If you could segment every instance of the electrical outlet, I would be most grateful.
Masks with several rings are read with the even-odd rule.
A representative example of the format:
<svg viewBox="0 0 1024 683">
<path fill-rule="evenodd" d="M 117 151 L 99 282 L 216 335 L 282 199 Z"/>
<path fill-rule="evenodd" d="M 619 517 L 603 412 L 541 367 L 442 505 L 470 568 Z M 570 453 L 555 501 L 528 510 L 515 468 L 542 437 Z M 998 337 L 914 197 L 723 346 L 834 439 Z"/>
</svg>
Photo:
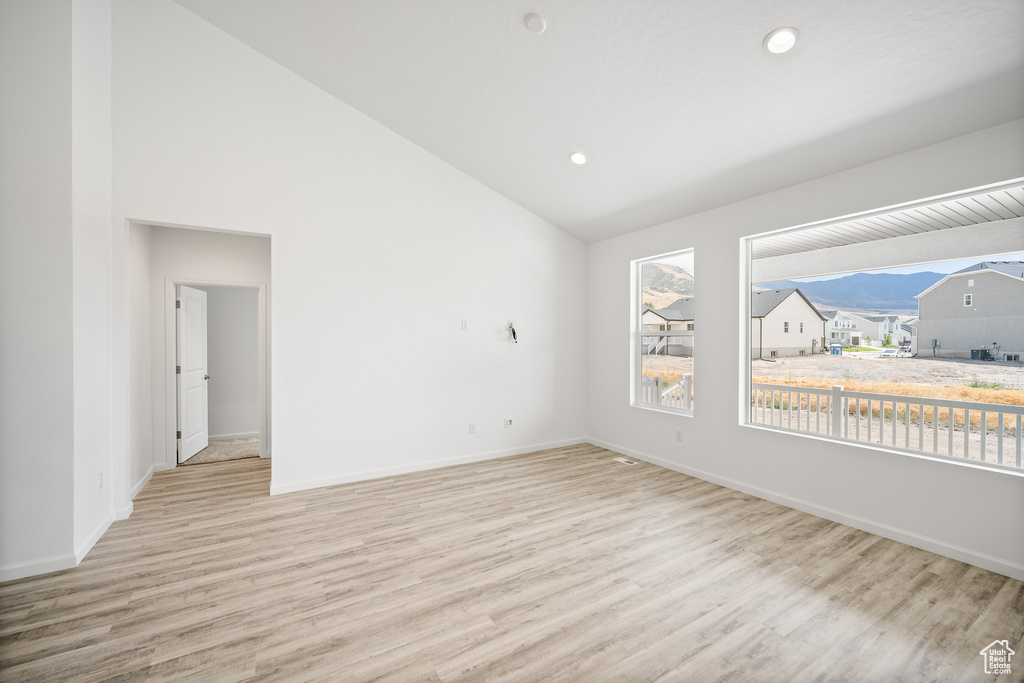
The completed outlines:
<svg viewBox="0 0 1024 683">
<path fill-rule="evenodd" d="M 508 418 L 504 420 L 504 427 L 507 428 L 512 428 L 513 424 L 512 418 Z"/>
<path fill-rule="evenodd" d="M 471 422 L 470 421 L 468 429 L 469 429 L 469 433 L 474 434 L 476 431 L 475 423 Z"/>
<path fill-rule="evenodd" d="M 677 441 L 683 441 L 683 430 L 679 429 L 675 429 L 675 437 Z"/>
<path fill-rule="evenodd" d="M 97 478 L 98 484 L 98 488 L 101 489 L 103 488 L 103 473 L 101 472 L 102 473 L 98 473 Z"/>
<path fill-rule="evenodd" d="M 469 323 L 468 319 L 462 318 L 461 321 L 461 328 L 464 332 L 465 331 L 469 330 Z"/>
</svg>

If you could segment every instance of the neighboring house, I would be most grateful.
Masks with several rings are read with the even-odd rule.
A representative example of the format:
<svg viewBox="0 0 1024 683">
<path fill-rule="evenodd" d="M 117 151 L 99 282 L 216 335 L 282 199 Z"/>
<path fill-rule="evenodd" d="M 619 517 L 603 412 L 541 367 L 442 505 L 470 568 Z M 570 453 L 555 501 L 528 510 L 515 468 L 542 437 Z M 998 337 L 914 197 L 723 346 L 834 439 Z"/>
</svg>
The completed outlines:
<svg viewBox="0 0 1024 683">
<path fill-rule="evenodd" d="M 644 353 L 656 353 L 679 356 L 693 356 L 694 315 L 694 297 L 684 297 L 674 302 L 664 309 L 653 309 L 645 306 L 642 319 L 643 331 L 679 331 L 679 335 L 651 335 L 642 339 Z"/>
<path fill-rule="evenodd" d="M 809 355 L 819 349 L 824 333 L 825 318 L 809 301 L 798 288 L 754 291 L 752 295 L 751 344 L 751 358 L 767 358 L 783 356 Z"/>
<path fill-rule="evenodd" d="M 842 313 L 835 309 L 819 311 L 825 319 L 825 331 L 826 345 L 838 343 L 844 346 L 856 346 L 860 344 L 861 331 L 850 316 Z"/>
<path fill-rule="evenodd" d="M 910 325 L 901 321 L 897 315 L 862 315 L 851 313 L 846 314 L 861 331 L 861 337 L 870 337 L 873 343 L 880 346 L 886 335 L 892 335 L 892 345 L 898 344 L 901 339 L 911 339 L 913 335 Z"/>
<path fill-rule="evenodd" d="M 945 357 L 971 358 L 990 354 L 997 360 L 1021 360 L 1024 356 L 1024 261 L 990 261 L 979 263 L 951 274 L 919 294 L 919 319 L 917 323 L 920 354 Z"/>
</svg>

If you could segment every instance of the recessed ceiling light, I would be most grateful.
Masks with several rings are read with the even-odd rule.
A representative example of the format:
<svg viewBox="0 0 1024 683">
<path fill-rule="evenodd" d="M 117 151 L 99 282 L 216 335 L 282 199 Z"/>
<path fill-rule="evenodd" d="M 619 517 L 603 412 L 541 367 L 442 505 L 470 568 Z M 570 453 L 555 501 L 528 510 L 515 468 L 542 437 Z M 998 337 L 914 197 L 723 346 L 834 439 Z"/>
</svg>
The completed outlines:
<svg viewBox="0 0 1024 683">
<path fill-rule="evenodd" d="M 584 153 L 578 151 L 570 154 L 569 158 L 573 163 L 578 165 L 582 165 L 586 163 L 586 157 Z"/>
<path fill-rule="evenodd" d="M 546 22 L 543 17 L 535 13 L 529 13 L 524 18 L 524 22 L 528 30 L 536 34 L 539 34 L 545 31 L 546 27 Z"/>
<path fill-rule="evenodd" d="M 768 34 L 764 40 L 763 45 L 770 52 L 776 54 L 787 52 L 795 46 L 799 34 L 796 29 L 789 27 L 783 27 L 775 30 Z"/>
</svg>

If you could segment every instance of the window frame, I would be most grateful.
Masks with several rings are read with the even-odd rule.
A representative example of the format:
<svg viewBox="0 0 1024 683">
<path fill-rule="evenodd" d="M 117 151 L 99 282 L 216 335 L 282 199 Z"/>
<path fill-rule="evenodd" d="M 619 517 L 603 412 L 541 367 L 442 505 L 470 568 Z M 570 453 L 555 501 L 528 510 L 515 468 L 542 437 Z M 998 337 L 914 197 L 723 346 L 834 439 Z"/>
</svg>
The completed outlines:
<svg viewBox="0 0 1024 683">
<path fill-rule="evenodd" d="M 641 351 L 643 336 L 650 336 L 651 331 L 643 330 L 643 315 L 645 305 L 643 299 L 643 266 L 648 263 L 656 263 L 666 259 L 688 253 L 695 255 L 695 247 L 688 247 L 630 261 L 631 279 L 631 301 L 630 368 L 630 407 L 688 417 L 694 417 L 693 401 L 689 409 L 642 402 L 643 355 Z M 689 325 L 695 325 L 698 307 L 694 300 L 694 321 Z M 669 332 L 692 331 L 688 326 L 687 330 L 659 330 L 658 332 Z M 694 255 L 693 276 L 696 280 L 696 260 Z M 696 364 L 696 354 L 694 350 L 693 357 Z M 664 327 L 671 328 L 667 323 Z"/>
<path fill-rule="evenodd" d="M 971 469 L 988 471 L 1016 477 L 1024 477 L 1024 469 L 998 463 L 969 459 L 938 453 L 925 452 L 882 443 L 872 443 L 861 440 L 853 441 L 829 435 L 806 433 L 774 425 L 766 425 L 752 421 L 750 415 L 752 370 L 749 346 L 753 327 L 751 316 L 751 287 L 755 281 L 752 254 L 754 244 L 761 238 L 789 234 L 812 228 L 835 225 L 847 221 L 883 216 L 896 211 L 926 206 L 941 200 L 946 201 L 959 198 L 969 198 L 980 193 L 997 191 L 1006 188 L 1018 186 L 1024 181 L 1023 177 L 873 209 L 790 226 L 742 235 L 738 238 L 740 257 L 740 289 L 738 299 L 739 342 L 737 359 L 740 371 L 735 406 L 739 427 L 777 432 L 787 438 L 808 439 L 837 444 L 848 444 L 859 449 L 883 452 Z M 922 263 L 927 263 L 964 258 L 972 258 L 976 256 L 936 256 L 930 253 L 930 258 Z M 889 263 L 884 261 L 875 268 L 895 268 L 901 265 L 896 262 Z M 987 256 L 987 252 L 977 253 L 978 259 Z"/>
<path fill-rule="evenodd" d="M 963 295 L 964 299 L 964 307 L 973 307 L 973 293 L 967 293 Z"/>
</svg>

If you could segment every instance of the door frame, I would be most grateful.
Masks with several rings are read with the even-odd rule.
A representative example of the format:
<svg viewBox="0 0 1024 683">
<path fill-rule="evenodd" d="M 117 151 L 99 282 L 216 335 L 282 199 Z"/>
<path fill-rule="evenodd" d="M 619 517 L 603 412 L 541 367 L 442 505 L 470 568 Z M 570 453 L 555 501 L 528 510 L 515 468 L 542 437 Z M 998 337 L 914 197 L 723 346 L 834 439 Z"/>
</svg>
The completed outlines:
<svg viewBox="0 0 1024 683">
<path fill-rule="evenodd" d="M 177 379 L 175 370 L 177 346 L 176 323 L 176 285 L 184 285 L 192 287 L 219 286 L 258 288 L 258 390 L 260 458 L 271 458 L 269 407 L 269 354 L 268 343 L 267 282 L 236 282 L 189 279 L 166 277 L 164 287 L 164 342 L 165 402 L 166 412 L 164 418 L 166 433 L 164 456 L 165 467 L 154 467 L 155 470 L 177 467 Z"/>
</svg>

